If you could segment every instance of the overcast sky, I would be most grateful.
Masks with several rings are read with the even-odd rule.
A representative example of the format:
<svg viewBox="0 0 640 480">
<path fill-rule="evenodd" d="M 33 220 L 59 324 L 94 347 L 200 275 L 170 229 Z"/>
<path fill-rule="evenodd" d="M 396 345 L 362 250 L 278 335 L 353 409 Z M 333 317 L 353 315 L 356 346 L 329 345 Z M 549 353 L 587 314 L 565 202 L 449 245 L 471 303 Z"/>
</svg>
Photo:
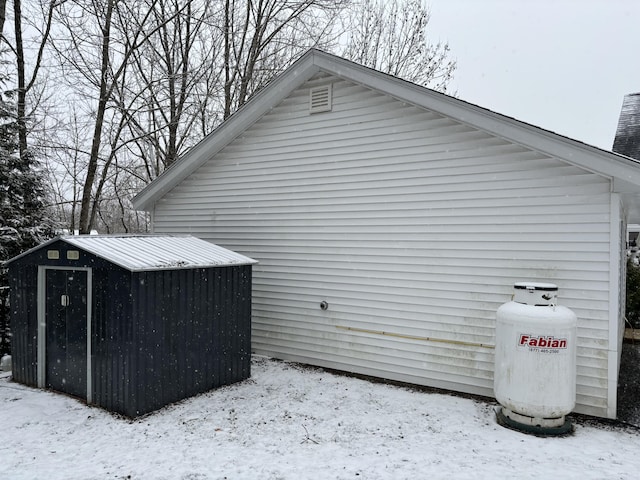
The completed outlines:
<svg viewBox="0 0 640 480">
<path fill-rule="evenodd" d="M 461 99 L 575 139 L 610 150 L 612 145 L 623 96 L 628 93 L 640 92 L 640 0 L 428 0 L 431 8 L 430 36 L 432 41 L 447 40 L 459 65 L 451 86 Z"/>
</svg>

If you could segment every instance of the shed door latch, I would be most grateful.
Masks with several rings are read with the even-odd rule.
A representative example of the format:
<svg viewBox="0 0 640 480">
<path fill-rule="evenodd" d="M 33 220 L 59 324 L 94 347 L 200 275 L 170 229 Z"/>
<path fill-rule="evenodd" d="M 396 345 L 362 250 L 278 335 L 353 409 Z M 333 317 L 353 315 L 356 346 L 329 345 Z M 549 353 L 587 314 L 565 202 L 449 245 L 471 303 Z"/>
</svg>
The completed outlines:
<svg viewBox="0 0 640 480">
<path fill-rule="evenodd" d="M 69 306 L 69 296 L 67 295 L 61 295 L 61 305 L 65 307 L 68 306 Z"/>
</svg>

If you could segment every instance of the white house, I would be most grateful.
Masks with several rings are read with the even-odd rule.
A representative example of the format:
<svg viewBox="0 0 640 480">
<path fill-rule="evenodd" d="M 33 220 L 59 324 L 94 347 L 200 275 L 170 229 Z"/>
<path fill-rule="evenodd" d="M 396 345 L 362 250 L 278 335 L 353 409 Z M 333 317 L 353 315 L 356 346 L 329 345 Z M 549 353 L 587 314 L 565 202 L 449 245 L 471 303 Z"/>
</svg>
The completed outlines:
<svg viewBox="0 0 640 480">
<path fill-rule="evenodd" d="M 623 331 L 626 223 L 640 221 L 640 162 L 559 135 L 316 50 L 310 51 L 134 198 L 135 208 L 151 212 L 154 233 L 190 233 L 260 261 L 254 268 L 252 349 L 257 353 L 352 372 L 492 397 L 495 318 L 497 308 L 511 298 L 514 282 L 533 280 L 558 284 L 561 303 L 578 314 L 577 412 L 612 418 L 616 416 L 616 391 Z"/>
</svg>

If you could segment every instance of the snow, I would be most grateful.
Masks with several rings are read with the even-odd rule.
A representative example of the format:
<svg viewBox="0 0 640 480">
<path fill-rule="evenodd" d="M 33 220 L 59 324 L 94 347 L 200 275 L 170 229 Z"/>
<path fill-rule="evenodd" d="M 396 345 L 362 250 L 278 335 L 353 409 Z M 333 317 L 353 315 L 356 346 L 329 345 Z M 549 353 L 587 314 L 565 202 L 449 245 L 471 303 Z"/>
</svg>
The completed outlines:
<svg viewBox="0 0 640 480">
<path fill-rule="evenodd" d="M 500 478 L 625 479 L 637 478 L 640 467 L 640 434 L 635 429 L 577 418 L 573 436 L 540 438 L 503 428 L 495 423 L 495 403 L 370 382 L 289 363 L 254 357 L 251 379 L 197 396 L 136 420 L 124 419 L 66 396 L 31 388 L 10 381 L 8 374 L 0 374 L 0 419 L 3 440 L 0 444 L 0 478 L 15 479 L 266 479 L 416 479 L 425 478 L 486 479 Z"/>
</svg>

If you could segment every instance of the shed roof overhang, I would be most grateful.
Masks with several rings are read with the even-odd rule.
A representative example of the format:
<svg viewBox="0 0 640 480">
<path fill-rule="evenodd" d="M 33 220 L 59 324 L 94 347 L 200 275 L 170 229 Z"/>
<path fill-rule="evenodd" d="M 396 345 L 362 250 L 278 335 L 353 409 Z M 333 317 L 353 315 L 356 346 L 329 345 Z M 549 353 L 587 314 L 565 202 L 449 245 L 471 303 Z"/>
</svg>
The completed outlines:
<svg viewBox="0 0 640 480">
<path fill-rule="evenodd" d="M 405 102 L 433 111 L 514 143 L 560 159 L 569 163 L 612 180 L 612 191 L 623 194 L 625 206 L 631 216 L 630 221 L 640 222 L 640 162 L 625 156 L 601 149 L 432 90 L 315 49 L 311 49 L 209 135 L 185 154 L 170 168 L 152 182 L 133 199 L 133 207 L 140 210 L 152 210 L 154 204 L 175 186 L 210 159 L 297 88 L 317 73 L 322 71 L 384 93 Z"/>
</svg>

